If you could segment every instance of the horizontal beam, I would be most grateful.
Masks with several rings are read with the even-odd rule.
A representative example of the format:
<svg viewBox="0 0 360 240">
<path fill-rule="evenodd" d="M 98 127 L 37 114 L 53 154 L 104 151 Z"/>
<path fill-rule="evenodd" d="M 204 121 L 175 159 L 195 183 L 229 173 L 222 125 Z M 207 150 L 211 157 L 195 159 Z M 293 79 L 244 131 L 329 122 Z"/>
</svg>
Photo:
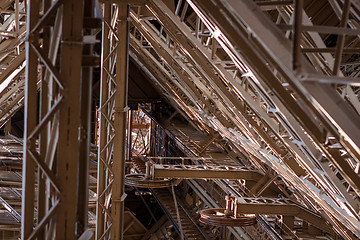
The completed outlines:
<svg viewBox="0 0 360 240">
<path fill-rule="evenodd" d="M 147 1 L 148 0 L 99 0 L 100 3 L 108 4 L 115 3 L 126 3 L 130 5 L 137 5 L 137 6 L 141 5 L 145 5 Z"/>
<path fill-rule="evenodd" d="M 243 167 L 223 166 L 216 166 L 216 167 L 201 165 L 166 165 L 154 164 L 151 169 L 151 175 L 155 178 L 168 178 L 191 179 L 235 179 L 256 180 L 260 179 L 263 175 L 258 171 Z"/>
<path fill-rule="evenodd" d="M 148 159 L 165 160 L 200 160 L 198 161 L 203 160 L 214 160 L 213 158 L 205 157 L 164 157 L 158 156 L 160 157 L 145 157 Z"/>
<path fill-rule="evenodd" d="M 341 34 L 355 36 L 360 35 L 360 30 L 358 29 L 353 29 L 337 27 L 332 26 L 316 25 L 303 25 L 301 26 L 302 32 L 315 32 L 327 34 Z M 293 25 L 283 24 L 277 24 L 278 27 L 282 30 L 292 30 Z"/>
<path fill-rule="evenodd" d="M 360 86 L 360 79 L 355 77 L 349 77 L 331 76 L 319 74 L 300 74 L 298 76 L 301 81 L 315 82 L 327 84 L 349 84 L 353 86 Z"/>
<path fill-rule="evenodd" d="M 301 48 L 301 51 L 304 53 L 335 53 L 336 49 L 337 48 Z M 344 54 L 360 54 L 360 48 L 344 48 L 343 51 Z"/>
<path fill-rule="evenodd" d="M 255 1 L 256 4 L 264 11 L 276 10 L 277 8 L 287 6 L 295 4 L 293 0 L 289 1 L 279 0 L 281 1 Z"/>
<path fill-rule="evenodd" d="M 294 1 L 292 0 L 281 0 L 279 1 L 255 1 L 255 3 L 259 6 L 279 6 L 290 5 L 294 3 Z"/>
<path fill-rule="evenodd" d="M 292 201 L 287 199 L 267 198 L 239 198 L 237 202 L 237 212 L 243 214 L 273 215 L 294 216 L 300 218 L 318 228 L 324 231 L 333 234 L 335 233 L 332 229 L 321 216 L 310 210 Z"/>
</svg>

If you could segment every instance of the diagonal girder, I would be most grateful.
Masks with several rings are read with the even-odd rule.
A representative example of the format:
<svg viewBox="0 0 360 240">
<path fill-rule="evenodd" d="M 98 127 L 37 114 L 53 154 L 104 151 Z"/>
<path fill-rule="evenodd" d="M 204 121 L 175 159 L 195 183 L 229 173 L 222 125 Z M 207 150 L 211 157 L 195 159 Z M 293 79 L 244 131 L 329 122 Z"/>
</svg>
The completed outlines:
<svg viewBox="0 0 360 240">
<path fill-rule="evenodd" d="M 302 132 L 303 130 L 301 124 L 295 121 L 299 120 L 295 117 L 293 117 L 291 122 L 289 123 L 287 118 L 289 118 L 288 116 L 284 117 L 285 116 L 281 113 L 285 110 L 282 108 L 280 108 L 281 110 L 282 111 L 279 113 L 277 108 L 279 104 L 282 105 L 284 104 L 279 100 L 280 98 L 275 99 L 273 98 L 275 97 L 264 94 L 264 88 L 260 85 L 258 86 L 250 81 L 247 81 L 251 84 L 251 87 L 258 87 L 259 91 L 257 94 L 263 94 L 261 97 L 264 99 L 268 96 L 271 100 L 267 103 L 269 107 L 268 110 L 270 111 L 266 113 L 266 115 L 270 113 L 276 115 L 278 120 L 281 125 L 286 127 L 288 132 L 286 133 L 285 131 L 285 134 L 287 134 L 291 136 L 289 137 L 294 137 L 296 139 L 286 139 L 282 140 L 284 145 L 284 142 L 287 146 L 288 144 L 288 149 L 296 156 L 296 160 L 299 161 L 303 168 L 304 168 L 311 173 L 311 175 L 317 182 L 319 184 L 327 191 L 329 196 L 334 198 L 333 199 L 332 201 L 339 201 L 339 198 L 333 196 L 334 193 L 338 193 L 337 189 L 341 189 L 340 190 L 347 200 L 352 204 L 353 208 L 354 208 L 353 213 L 357 212 L 357 210 L 356 203 L 351 203 L 351 195 L 346 192 L 346 188 L 344 191 L 344 186 L 342 186 L 340 182 L 339 184 L 339 179 L 332 180 L 333 182 L 329 184 L 327 178 L 321 172 L 325 171 L 325 172 L 331 176 L 332 172 L 331 174 L 332 169 L 326 169 L 326 165 L 321 162 L 319 163 L 323 166 L 319 166 L 318 157 L 322 154 L 316 148 L 315 151 L 311 141 L 309 141 L 308 136 L 307 136 Z M 179 51 L 176 57 L 178 59 L 183 59 L 181 56 L 182 47 L 180 43 L 179 45 L 174 44 L 173 46 L 174 52 L 175 52 Z M 177 31 L 170 31 L 170 33 L 166 33 L 166 37 L 162 38 L 167 42 L 170 47 L 172 46 L 172 42 L 168 39 L 172 39 L 167 36 L 169 34 L 170 36 L 171 32 L 173 32 L 179 34 L 179 32 Z M 191 94 L 187 94 L 188 97 L 193 94 L 187 86 L 186 88 L 181 89 L 186 92 L 188 91 Z M 191 108 L 186 107 L 185 108 L 183 104 L 183 109 L 188 109 L 184 111 L 186 111 L 194 115 L 194 114 L 191 109 Z M 203 124 L 200 122 L 205 121 L 201 117 L 196 117 L 197 121 L 201 124 Z M 157 7 L 154 7 L 151 3 L 147 6 L 151 6 L 150 9 L 154 10 L 152 11 L 156 11 Z M 289 179 L 293 178 L 293 176 L 286 174 L 285 173 L 285 178 L 289 177 Z M 251 102 L 249 98 L 247 98 L 246 102 L 251 103 L 251 106 L 255 106 Z M 319 130 L 317 136 L 321 138 L 322 134 Z M 251 148 L 254 148 L 255 144 L 254 145 L 248 144 L 247 146 Z M 165 17 L 159 17 L 160 21 L 164 21 Z M 277 127 L 269 125 L 273 130 L 273 132 L 276 128 Z M 284 132 L 279 132 L 279 136 L 283 136 Z M 249 74 L 251 79 L 251 72 L 249 72 L 242 75 Z M 265 142 L 269 143 L 271 140 L 268 138 Z M 183 62 L 186 64 L 184 65 L 189 65 L 189 60 L 188 62 Z M 199 86 L 202 84 L 197 82 L 195 83 Z M 221 63 L 219 65 L 225 66 L 227 65 Z M 238 91 L 238 85 L 235 89 L 235 91 Z M 231 115 L 230 113 L 229 118 L 233 117 L 232 113 Z M 213 47 L 212 51 L 214 54 L 214 51 L 216 52 Z M 142 25 L 146 27 L 146 22 Z M 228 86 L 232 85 L 228 84 L 225 80 L 225 82 Z M 192 101 L 195 102 L 197 101 L 196 98 Z M 244 79 L 239 79 L 240 81 L 244 81 Z M 270 131 L 269 133 L 270 137 L 272 134 Z M 312 187 L 309 184 L 307 188 Z M 298 136 L 302 136 L 299 140 Z M 177 36 L 177 39 L 182 38 Z M 162 41 L 156 40 L 160 43 Z M 215 94 L 219 91 L 217 90 L 216 90 Z M 192 34 L 191 33 L 189 34 L 188 32 L 188 36 Z M 160 14 L 157 11 L 156 14 Z M 181 97 L 181 94 L 177 95 Z M 222 98 L 221 94 L 219 98 Z M 262 103 L 260 101 L 260 107 Z M 216 106 L 221 106 L 221 104 L 220 104 Z M 216 118 L 217 117 L 212 118 L 215 120 Z M 253 132 L 249 134 L 253 135 Z M 157 4 L 158 6 L 162 4 Z M 178 26 L 182 24 L 177 24 Z M 273 105 L 271 107 L 271 104 L 275 104 Z M 269 122 L 273 121 L 271 119 Z M 294 130 L 296 131 L 294 135 Z M 353 180 L 349 179 L 347 180 L 351 180 L 350 182 Z M 288 112 L 291 114 L 291 111 Z M 310 156 L 310 161 L 309 158 L 309 154 Z M 212 95 L 212 99 L 214 99 L 213 97 Z M 160 35 L 157 36 L 161 36 L 161 33 Z M 156 51 L 159 51 L 159 47 L 158 50 Z M 217 103 L 219 102 L 214 101 Z M 309 116 L 313 117 L 312 115 Z M 294 179 L 290 180 L 293 181 Z M 176 17 L 173 18 L 176 19 Z M 214 44 L 211 45 L 214 46 Z M 163 53 L 160 54 L 163 55 Z M 265 116 L 264 119 L 266 119 Z M 280 164 L 279 167 L 281 167 Z M 355 186 L 354 183 L 353 186 Z M 199 36 L 201 35 L 200 33 Z M 207 51 L 202 51 L 205 52 Z M 257 108 L 252 108 L 255 109 Z M 263 115 L 258 115 L 261 116 Z M 306 145 L 303 144 L 305 143 Z M 313 170 L 315 169 L 316 171 Z"/>
</svg>

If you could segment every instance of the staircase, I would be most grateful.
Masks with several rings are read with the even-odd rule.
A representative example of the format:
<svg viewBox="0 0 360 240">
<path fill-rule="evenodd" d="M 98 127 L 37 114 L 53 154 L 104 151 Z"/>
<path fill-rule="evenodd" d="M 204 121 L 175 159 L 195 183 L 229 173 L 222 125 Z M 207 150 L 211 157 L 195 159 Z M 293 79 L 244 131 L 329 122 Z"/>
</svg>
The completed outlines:
<svg viewBox="0 0 360 240">
<path fill-rule="evenodd" d="M 185 210 L 185 208 L 181 207 L 181 203 L 179 203 L 179 199 L 177 199 L 178 205 L 179 214 L 181 221 L 182 230 L 184 235 L 184 238 L 188 240 L 197 240 L 197 239 L 201 240 L 206 239 L 210 240 L 215 239 L 208 230 L 201 227 L 199 223 L 195 217 Z M 171 218 L 172 223 L 179 229 L 179 225 L 177 221 L 177 217 L 176 208 L 174 204 L 174 200 L 171 193 L 168 189 L 152 189 L 154 195 L 166 213 L 167 216 Z"/>
<path fill-rule="evenodd" d="M 181 224 L 184 236 L 184 239 L 191 240 L 203 239 L 212 240 L 216 239 L 210 231 L 207 226 L 201 225 L 198 221 L 198 217 L 196 213 L 191 213 L 185 210 L 185 208 L 181 202 L 181 200 L 177 198 L 179 214 L 181 220 Z M 174 204 L 174 200 L 171 192 L 167 189 L 161 188 L 163 189 L 152 189 L 153 194 L 164 211 L 166 215 L 173 224 L 175 228 L 179 229 L 179 227 L 177 219 L 176 208 Z M 138 156 L 133 156 L 132 161 L 134 167 L 141 173 L 145 173 L 145 169 L 146 169 L 144 160 Z"/>
<path fill-rule="evenodd" d="M 145 163 L 143 159 L 141 157 L 137 156 L 133 156 L 132 159 L 132 163 L 134 168 L 136 169 L 141 173 L 145 173 L 146 169 Z"/>
</svg>

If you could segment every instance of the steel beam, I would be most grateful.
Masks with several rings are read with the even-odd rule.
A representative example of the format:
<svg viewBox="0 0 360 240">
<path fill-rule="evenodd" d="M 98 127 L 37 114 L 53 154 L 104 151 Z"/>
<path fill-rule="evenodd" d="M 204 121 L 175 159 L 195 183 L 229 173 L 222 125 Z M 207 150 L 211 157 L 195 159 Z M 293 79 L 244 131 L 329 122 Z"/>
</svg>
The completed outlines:
<svg viewBox="0 0 360 240">
<path fill-rule="evenodd" d="M 256 214 L 273 215 L 294 216 L 302 219 L 322 230 L 329 233 L 334 234 L 332 227 L 328 225 L 324 219 L 319 215 L 302 206 L 295 203 L 289 200 L 284 199 L 268 198 L 240 198 L 237 202 L 237 212 L 244 214 Z"/>
<path fill-rule="evenodd" d="M 59 130 L 60 128 L 57 158 L 57 167 L 58 179 L 61 190 L 62 197 L 61 202 L 61 208 L 56 217 L 56 239 L 75 239 L 76 228 L 77 196 L 73 192 L 77 192 L 79 159 L 80 152 L 79 149 L 79 133 L 81 105 L 80 103 L 81 83 L 81 69 L 83 17 L 83 3 L 80 1 L 65 1 L 63 7 L 62 38 L 60 60 L 60 72 L 62 76 L 63 85 L 66 90 L 66 98 L 64 98 L 63 109 L 59 113 Z M 83 206 L 87 206 L 86 202 Z"/>
<path fill-rule="evenodd" d="M 145 33 L 139 28 L 143 35 L 147 39 L 150 44 L 142 44 L 146 40 L 141 37 L 140 43 L 136 47 L 134 43 L 134 49 L 138 52 L 138 56 L 157 63 L 157 64 L 150 63 L 146 63 L 147 66 L 151 65 L 160 73 L 159 69 L 166 69 L 169 73 L 171 79 L 164 84 L 169 92 L 169 93 L 175 100 L 184 110 L 190 116 L 194 116 L 193 120 L 194 119 L 199 122 L 199 126 L 204 122 L 210 125 L 208 122 L 214 119 L 214 128 L 222 130 L 224 135 L 229 135 L 229 130 L 222 126 L 217 122 L 218 119 L 215 117 L 207 115 L 208 119 L 200 117 L 195 117 L 196 115 L 193 110 L 195 106 L 199 106 L 196 101 L 201 98 L 197 99 L 191 89 L 191 85 L 187 86 L 179 86 L 173 79 L 172 75 L 176 70 L 179 66 L 174 66 L 173 63 L 176 64 L 181 61 L 185 64 L 181 66 L 185 70 L 182 72 L 189 72 L 184 66 L 195 65 L 201 66 L 201 68 L 205 69 L 207 64 L 209 65 L 212 63 L 207 61 L 205 65 L 204 62 L 197 61 L 199 52 L 193 50 L 201 49 L 201 52 L 206 53 L 210 52 L 206 50 L 212 50 L 211 59 L 216 55 L 216 50 L 212 49 L 207 49 L 203 50 L 202 46 L 198 46 L 195 41 L 192 41 L 190 36 L 194 32 L 186 32 L 185 36 L 189 36 L 186 40 L 182 39 L 181 32 L 184 28 L 178 20 L 176 25 L 181 27 L 177 28 L 173 27 L 166 29 L 166 24 L 172 20 L 175 19 L 177 20 L 176 16 L 170 18 L 171 20 L 167 20 L 167 16 L 171 16 L 167 12 L 163 10 L 167 14 L 162 15 L 158 13 L 157 8 L 160 4 L 154 4 L 154 7 L 150 0 L 150 3 L 146 5 L 149 6 L 150 11 L 155 12 L 158 17 L 159 23 L 160 21 L 162 25 L 159 31 L 159 38 L 151 37 L 157 35 Z M 256 121 L 247 120 L 252 124 L 248 124 L 252 127 L 256 124 L 260 126 L 265 126 L 268 130 L 270 126 L 274 132 L 277 134 L 276 137 L 281 139 L 284 134 L 288 134 L 282 143 L 286 145 L 289 150 L 289 153 L 294 154 L 299 162 L 306 170 L 310 172 L 313 178 L 310 180 L 316 179 L 317 183 L 321 185 L 321 187 L 327 191 L 329 196 L 331 196 L 333 192 L 337 192 L 336 187 L 340 188 L 343 194 L 342 184 L 339 186 L 338 182 L 333 179 L 330 180 L 334 182 L 329 183 L 328 181 L 322 173 L 320 169 L 322 169 L 319 165 L 325 165 L 322 163 L 318 163 L 317 158 L 321 155 L 317 148 L 314 152 L 313 143 L 305 140 L 309 137 L 304 135 L 303 128 L 300 124 L 296 123 L 296 120 L 299 120 L 296 114 L 294 119 L 293 116 L 288 116 L 294 113 L 301 115 L 300 119 L 310 126 L 309 129 L 311 129 L 311 133 L 317 136 L 321 140 L 324 136 L 323 132 L 322 134 L 323 129 L 316 127 L 317 122 L 312 120 L 313 117 L 311 113 L 307 116 L 305 116 L 309 113 L 300 109 L 304 106 L 297 105 L 296 101 L 291 97 L 286 98 L 287 90 L 284 83 L 281 90 L 281 82 L 277 87 L 281 93 L 279 98 L 275 101 L 273 96 L 267 94 L 263 95 L 260 93 L 255 93 L 254 100 L 258 99 L 260 107 L 265 102 L 266 97 L 271 98 L 271 101 L 265 103 L 269 106 L 269 115 L 275 115 L 279 116 L 276 123 L 280 125 L 279 127 L 286 128 L 288 132 L 282 130 L 281 132 L 278 130 L 274 131 L 277 127 L 270 123 L 268 124 L 269 125 L 264 124 L 263 120 L 259 121 L 257 118 Z M 222 83 L 229 89 L 214 88 L 210 89 L 211 93 L 206 97 L 210 96 L 211 101 L 218 98 L 218 101 L 214 101 L 217 106 L 221 106 L 221 104 L 225 104 L 229 103 L 230 109 L 234 106 L 226 98 L 230 99 L 232 95 L 227 92 L 234 86 L 236 86 L 233 91 L 240 91 L 235 83 L 231 82 L 229 78 L 224 78 Z M 260 134 L 255 141 L 259 141 L 259 145 L 265 146 L 268 150 L 273 137 L 273 132 L 266 130 L 265 134 L 269 134 L 270 138 L 265 138 L 265 145 L 263 140 L 266 135 Z M 281 167 L 282 162 L 278 163 L 274 163 L 275 168 L 279 168 L 282 176 L 291 182 L 298 182 L 296 177 L 295 179 L 293 175 L 287 173 L 287 169 Z M 170 52 L 166 52 L 162 50 L 165 49 L 163 42 L 166 42 L 171 49 L 173 40 L 174 40 L 173 53 L 174 58 L 178 61 L 174 61 L 168 57 Z M 207 94 L 203 87 L 200 83 L 203 80 L 198 81 L 194 81 L 198 88 L 204 92 L 200 92 L 200 96 L 204 96 Z M 313 193 L 313 190 L 304 184 L 304 185 L 295 187 L 303 191 L 309 191 Z M 239 112 L 244 110 L 249 111 L 249 106 L 243 107 L 244 106 L 235 105 L 235 106 Z M 251 153 L 257 146 L 254 144 L 250 144 L 247 147 Z M 271 78 L 275 83 L 276 79 L 272 78 L 272 72 L 268 72 L 268 74 L 263 75 L 267 78 Z M 147 28 L 146 20 L 140 19 L 139 21 L 143 27 Z M 253 107 L 253 103 L 251 98 L 245 98 L 248 105 L 252 105 L 250 106 Z M 237 116 L 235 114 L 231 114 L 232 110 L 225 113 L 231 113 L 226 117 L 232 118 Z M 282 147 L 279 155 L 285 156 L 287 154 L 283 151 L 285 147 Z M 242 63 L 240 59 L 235 59 L 237 64 L 242 67 Z M 256 84 L 252 83 L 252 88 L 257 88 L 257 80 L 253 79 Z M 147 49 L 151 48 L 156 51 L 158 55 L 154 54 Z M 289 108 L 289 111 L 287 111 L 281 107 L 278 108 L 279 105 L 284 106 Z M 243 78 L 239 79 L 239 81 L 243 81 L 246 83 L 244 85 L 250 82 Z M 189 58 L 183 61 L 184 57 L 189 52 Z M 206 82 L 210 87 L 215 85 L 211 82 Z M 354 214 L 356 211 L 356 204 L 351 203 L 354 208 Z M 220 33 L 218 31 L 211 32 L 216 36 Z M 345 195 L 346 199 L 352 198 L 350 194 Z M 190 69 L 198 74 L 196 67 Z M 298 163 L 293 160 L 293 165 L 295 168 Z M 253 119 L 256 114 L 253 113 L 248 115 L 252 117 Z M 202 31 L 202 40 L 206 39 L 206 38 Z M 219 61 L 218 65 L 215 64 L 214 66 L 221 66 L 222 62 Z M 186 106 L 189 101 L 192 105 L 190 107 Z M 219 71 L 218 73 L 221 77 L 224 73 Z M 269 159 L 273 161 L 270 156 L 273 152 L 272 153 L 270 149 Z M 246 52 L 247 50 L 251 51 L 251 48 L 247 48 L 243 51 Z M 197 109 L 197 113 L 204 109 L 199 108 Z M 301 141 L 298 140 L 297 134 L 299 133 Z M 354 181 L 347 177 L 347 181 L 354 182 Z M 175 69 L 174 71 L 169 71 L 169 67 Z M 207 75 L 202 73 L 201 78 L 203 78 Z M 206 42 L 210 42 L 213 40 L 208 38 Z M 293 140 L 287 138 L 290 136 L 294 137 Z M 286 116 L 285 118 L 281 119 L 282 114 Z M 254 131 L 249 130 L 250 134 L 253 134 Z M 196 31 L 199 32 L 198 28 L 194 31 L 197 36 Z M 278 99 L 285 102 L 283 105 Z M 185 15 L 180 13 L 179 13 L 179 17 Z M 274 102 L 276 103 L 276 105 L 268 104 Z M 169 37 L 174 33 L 175 37 Z M 293 133 L 294 129 L 296 129 L 296 134 Z M 353 174 L 348 172 L 349 177 Z M 302 112 L 301 114 L 296 110 L 300 110 Z M 178 76 L 183 76 L 188 77 L 184 74 Z M 218 105 L 217 105 L 217 104 L 222 101 L 224 102 Z M 260 113 L 257 117 L 263 116 Z M 253 73 L 249 72 L 247 74 L 251 75 Z M 250 126 L 245 126 L 244 130 Z M 239 141 L 242 144 L 247 145 L 247 143 L 243 143 Z M 282 141 L 277 141 L 278 145 Z M 162 58 L 167 59 L 163 62 Z M 151 24 L 147 24 L 150 26 L 149 28 L 151 29 Z M 229 80 L 232 84 L 227 83 Z M 281 99 L 283 96 L 286 100 Z M 310 148 L 311 154 L 308 153 Z M 227 51 L 230 49 L 225 49 L 223 50 Z M 255 112 L 254 110 L 255 108 L 250 109 Z M 306 146 L 302 146 L 305 142 Z M 303 175 L 303 176 L 308 177 L 308 175 Z M 352 183 L 353 187 L 356 184 Z M 333 198 L 336 202 L 336 197 Z M 210 37 L 211 33 L 207 35 Z M 236 102 L 237 101 L 232 100 L 232 102 Z M 278 110 L 281 112 L 277 114 Z M 324 202 L 320 200 L 321 204 Z M 196 61 L 193 60 L 197 57 Z M 239 95 L 243 94 L 242 91 Z M 224 124 L 221 120 L 220 123 Z M 150 37 L 146 36 L 150 34 Z M 189 41 L 192 44 L 188 44 Z M 213 46 L 215 44 L 209 44 Z M 197 74 L 191 75 L 189 76 L 193 76 Z M 290 105 L 289 102 L 293 102 Z M 205 106 L 205 112 L 207 109 Z M 274 119 L 270 119 L 271 122 Z M 256 137 L 256 134 L 252 135 Z M 231 137 L 229 140 L 233 140 Z M 301 174 L 297 175 L 301 177 Z M 262 68 L 264 71 L 265 67 Z M 143 52 L 140 54 L 141 50 Z M 149 56 L 152 54 L 154 56 Z M 238 123 L 234 121 L 235 124 Z M 167 64 L 170 62 L 171 64 Z M 331 203 L 331 199 L 329 202 Z M 262 151 L 265 152 L 266 150 Z M 336 184 L 332 183 L 335 182 Z"/>
<path fill-rule="evenodd" d="M 77 237 L 81 237 L 88 229 L 88 215 L 89 183 L 90 148 L 91 132 L 91 109 L 92 95 L 93 73 L 93 67 L 82 67 L 81 96 L 81 118 L 79 130 L 79 138 L 80 142 L 79 151 L 78 182 L 77 191 L 80 194 L 77 202 L 77 214 L 76 218 L 77 226 Z M 84 19 L 92 19 L 94 16 L 95 0 L 86 0 L 84 3 Z M 93 53 L 93 48 L 92 44 L 84 45 L 83 55 L 91 56 Z M 84 30 L 84 35 L 90 36 L 94 31 L 90 28 Z M 90 234 L 93 234 L 92 230 Z"/>
<path fill-rule="evenodd" d="M 28 2 L 27 40 L 26 45 L 27 57 L 25 100 L 25 124 L 23 174 L 22 225 L 22 239 L 30 239 L 34 238 L 45 239 L 75 239 L 83 233 L 83 229 L 76 227 L 76 213 L 87 209 L 87 191 L 78 190 L 79 177 L 79 158 L 81 150 L 79 148 L 79 130 L 81 118 L 86 118 L 85 122 L 89 121 L 89 116 L 80 116 L 80 112 L 87 106 L 82 105 L 80 100 L 81 92 L 81 71 L 83 31 L 83 1 L 68 0 L 43 3 L 37 0 Z M 34 221 L 34 191 L 39 191 L 39 205 L 38 218 Z M 37 97 L 37 83 L 41 78 L 40 102 Z M 55 19 L 53 27 L 51 31 L 48 24 L 50 18 Z M 37 170 L 39 185 L 35 189 L 35 174 Z M 59 68 L 55 67 L 58 52 L 60 52 Z M 43 64 L 42 72 L 38 72 L 39 61 Z M 37 116 L 37 105 L 41 106 L 40 116 Z M 88 149 L 83 150 L 83 155 L 89 155 Z M 40 141 L 40 152 L 37 146 L 38 138 Z M 52 36 L 49 43 L 49 36 Z M 84 221 L 87 221 L 87 214 Z"/>
<path fill-rule="evenodd" d="M 117 36 L 119 40 L 119 44 L 116 62 L 116 76 L 117 92 L 115 98 L 115 102 L 114 125 L 116 134 L 114 140 L 114 150 L 113 163 L 114 181 L 112 193 L 112 206 L 111 211 L 113 220 L 111 234 L 111 239 L 123 239 L 124 215 L 124 201 L 126 196 L 124 186 L 125 171 L 126 133 L 126 128 L 128 105 L 127 107 L 128 95 L 128 72 L 129 26 L 129 6 L 126 2 L 118 5 L 119 11 L 117 21 Z"/>
<path fill-rule="evenodd" d="M 301 55 L 300 46 L 301 42 L 302 26 L 302 20 L 303 4 L 303 0 L 296 0 L 295 3 L 294 15 L 293 34 L 292 51 L 293 49 L 292 67 L 294 71 L 300 72 L 301 70 L 301 64 L 300 66 L 301 60 Z"/>
<path fill-rule="evenodd" d="M 101 81 L 100 120 L 100 144 L 98 154 L 98 185 L 97 190 L 98 194 L 97 205 L 97 220 L 96 233 L 97 239 L 123 239 L 124 211 L 124 202 L 126 195 L 124 191 L 126 140 L 127 103 L 128 69 L 128 54 L 129 42 L 128 38 L 129 26 L 128 20 L 129 12 L 129 5 L 126 3 L 112 4 L 105 2 L 103 6 L 104 15 L 103 30 L 102 62 L 101 69 L 102 76 Z"/>
<path fill-rule="evenodd" d="M 337 75 L 341 75 L 339 73 L 340 69 L 339 68 L 341 63 L 343 50 L 345 41 L 345 36 L 344 34 L 340 34 L 338 37 L 336 48 L 335 59 L 333 69 L 333 74 L 337 76 Z M 351 4 L 350 0 L 345 0 L 344 2 L 342 16 L 341 18 L 340 27 L 345 28 L 346 28 L 349 16 L 350 8 L 350 4 Z"/>
<path fill-rule="evenodd" d="M 46 194 L 46 180 L 42 176 L 42 172 L 38 170 L 37 182 L 38 180 L 37 205 L 37 209 L 38 213 L 37 222 L 39 224 L 46 214 L 46 212 L 48 205 L 48 200 Z M 41 76 L 44 81 L 41 81 L 40 86 L 41 90 L 40 91 L 41 96 L 40 97 L 40 117 L 44 118 L 49 108 L 49 88 L 48 84 L 49 80 L 45 65 L 41 70 Z M 47 146 L 49 142 L 49 137 L 50 127 L 46 127 L 40 135 L 40 139 L 39 143 L 40 147 L 40 154 L 41 158 L 45 159 L 46 154 L 47 150 Z M 50 36 L 51 31 L 49 26 L 43 29 L 43 35 L 44 43 L 43 47 L 44 51 L 48 52 L 51 44 L 53 42 Z M 46 12 L 51 5 L 51 1 L 46 0 L 43 4 L 44 12 Z M 45 239 L 44 229 L 39 235 L 39 239 Z M 50 58 L 54 58 L 51 55 Z"/>
<path fill-rule="evenodd" d="M 222 166 L 216 166 L 194 165 L 173 165 L 155 164 L 151 166 L 151 176 L 155 178 L 168 178 L 191 179 L 236 179 L 253 180 L 258 181 L 263 175 L 258 171 L 254 170 L 244 167 Z"/>
<path fill-rule="evenodd" d="M 282 38 L 281 34 L 273 34 L 280 31 L 274 27 L 268 28 L 270 24 L 269 25 L 263 24 L 268 20 L 253 3 L 249 1 L 241 7 L 233 1 L 228 1 L 227 10 L 230 5 L 233 10 L 235 9 L 244 21 L 251 25 L 252 33 L 257 32 L 257 41 L 248 42 L 247 30 L 240 27 L 235 32 L 233 24 L 223 24 L 221 19 L 214 17 L 218 14 L 214 12 L 209 16 L 210 7 L 205 5 L 199 1 L 196 1 L 198 7 L 205 9 L 202 13 L 206 15 L 207 19 L 216 22 L 216 27 L 223 26 L 221 31 L 226 34 L 219 36 L 224 37 L 224 45 L 232 41 L 234 45 L 229 46 L 228 50 L 239 57 L 234 57 L 235 62 L 246 56 L 246 61 L 249 62 L 256 74 L 261 75 L 266 79 L 265 85 L 277 92 L 275 84 L 280 88 L 278 80 L 268 78 L 271 74 L 265 74 L 264 70 L 267 63 L 259 64 L 264 55 L 262 51 L 259 50 L 257 58 L 251 49 L 261 48 L 268 52 L 267 58 L 272 57 L 274 66 L 278 66 L 281 70 L 282 74 L 286 75 L 291 86 L 299 91 L 301 97 L 306 102 L 307 106 L 315 112 L 317 116 L 321 115 L 321 119 L 328 131 L 341 141 L 344 150 L 351 154 L 356 162 L 358 158 L 358 147 L 353 143 L 360 139 L 356 136 L 359 134 L 358 129 L 354 124 L 358 119 L 340 98 L 340 96 L 329 86 L 320 85 L 315 83 L 299 83 L 293 73 L 288 70 L 292 68 L 289 64 L 289 56 L 292 56 L 289 52 L 290 46 L 289 42 Z M 317 138 L 315 132 L 311 126 L 307 132 L 311 134 L 313 139 L 322 149 L 333 163 L 336 161 L 331 153 L 325 149 L 322 140 L 321 133 Z M 340 167 L 340 171 L 353 188 L 357 189 L 357 186 L 353 185 L 348 172 Z M 338 128 L 342 128 L 342 133 L 346 132 L 345 137 L 341 138 L 334 128 L 335 124 Z M 275 45 L 269 44 L 269 33 L 273 36 L 277 43 L 282 43 Z M 296 112 L 294 116 L 296 116 L 303 126 L 309 126 L 307 122 L 302 122 L 301 117 Z M 309 65 L 302 60 L 305 65 L 305 71 L 312 72 Z M 236 44 L 234 43 L 240 40 L 239 36 L 245 34 L 242 43 Z M 241 57 L 235 49 L 241 49 Z M 280 99 L 287 94 L 281 94 L 278 92 Z M 245 43 L 249 43 L 248 47 L 242 47 Z M 268 30 L 268 35 L 263 33 L 265 29 Z M 231 31 L 225 30 L 231 25 Z M 334 99 L 338 99 L 338 104 L 334 103 Z M 285 49 L 288 54 L 283 54 Z M 293 111 L 293 106 L 288 108 Z M 211 8 L 212 11 L 219 8 Z M 287 104 L 283 98 L 283 103 Z M 257 46 L 250 47 L 253 44 Z M 244 53 L 249 50 L 248 54 Z M 243 11 L 246 7 L 247 11 Z M 259 11 L 259 14 L 254 12 Z M 239 25 L 243 26 L 241 22 Z"/>
<path fill-rule="evenodd" d="M 97 155 L 98 159 L 97 174 L 97 190 L 96 213 L 96 238 L 100 239 L 104 238 L 104 233 L 107 232 L 107 225 L 105 221 L 106 209 L 104 209 L 105 205 L 105 194 L 102 194 L 107 187 L 106 176 L 107 172 L 106 168 L 108 164 L 108 155 L 112 153 L 103 146 L 107 145 L 108 136 L 108 132 L 107 128 L 108 124 L 107 119 L 111 110 L 111 106 L 105 105 L 106 100 L 107 102 L 110 94 L 111 94 L 111 90 L 108 86 L 108 78 L 103 70 L 101 75 L 100 90 L 100 98 L 99 121 L 99 146 Z M 110 32 L 105 22 L 110 23 L 111 19 L 111 4 L 103 4 L 103 12 L 102 41 L 101 64 L 101 68 L 110 68 L 110 62 L 105 62 L 105 60 L 108 56 L 110 52 L 110 41 L 107 39 Z"/>
<path fill-rule="evenodd" d="M 34 213 L 35 181 L 35 163 L 34 158 L 27 149 L 35 150 L 35 142 L 24 141 L 23 171 L 23 191 L 22 204 L 21 239 L 28 239 L 32 232 L 33 231 Z M 36 97 L 37 93 L 36 89 L 37 77 L 37 56 L 35 52 L 31 47 L 31 43 L 27 40 L 26 45 L 26 60 L 28 64 L 26 70 L 25 94 L 24 133 L 24 139 L 27 139 L 36 126 L 36 105 L 37 101 Z M 38 7 L 40 4 L 38 0 L 28 1 L 27 9 L 29 13 L 27 16 L 27 28 L 32 29 L 36 24 L 39 18 L 39 11 Z M 39 38 L 36 35 L 36 40 Z"/>
</svg>

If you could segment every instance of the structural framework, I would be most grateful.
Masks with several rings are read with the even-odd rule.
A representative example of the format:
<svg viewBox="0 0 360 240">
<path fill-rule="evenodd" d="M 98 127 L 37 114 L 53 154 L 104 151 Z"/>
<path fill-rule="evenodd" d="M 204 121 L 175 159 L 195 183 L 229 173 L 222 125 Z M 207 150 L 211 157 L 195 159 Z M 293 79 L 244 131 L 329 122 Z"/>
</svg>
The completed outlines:
<svg viewBox="0 0 360 240">
<path fill-rule="evenodd" d="M 2 134 L 0 138 L 0 239 L 311 239 L 360 239 L 360 2 L 356 0 L 50 0 L 0 0 L 0 123 Z"/>
</svg>

